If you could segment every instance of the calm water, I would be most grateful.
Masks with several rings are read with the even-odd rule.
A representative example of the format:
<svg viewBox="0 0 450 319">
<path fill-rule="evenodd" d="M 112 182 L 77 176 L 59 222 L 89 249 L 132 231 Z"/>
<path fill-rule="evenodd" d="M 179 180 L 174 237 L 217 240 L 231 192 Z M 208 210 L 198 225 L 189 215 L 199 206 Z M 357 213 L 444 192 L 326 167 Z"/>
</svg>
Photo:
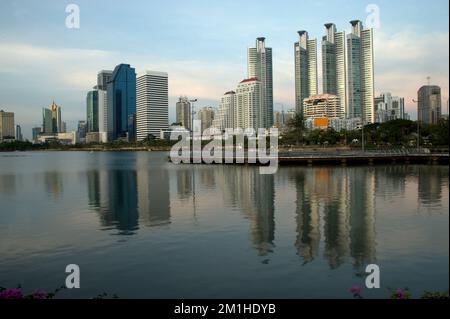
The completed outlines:
<svg viewBox="0 0 450 319">
<path fill-rule="evenodd" d="M 416 296 L 423 290 L 447 290 L 449 281 L 449 168 L 445 166 L 304 167 L 281 167 L 276 175 L 259 175 L 258 168 L 241 166 L 180 166 L 167 163 L 165 153 L 126 153 L 34 152 L 30 153 L 0 153 L 0 286 L 14 286 L 20 283 L 27 290 L 38 288 L 51 290 L 65 283 L 65 265 L 75 263 L 81 267 L 81 289 L 62 292 L 59 297 L 93 297 L 102 292 L 115 293 L 123 298 L 136 297 L 193 298 L 197 297 L 314 298 L 349 298 L 348 287 L 365 282 L 362 274 L 367 264 L 376 262 L 381 268 L 381 289 L 365 293 L 369 297 L 384 297 L 388 295 L 387 287 L 409 287 Z"/>
</svg>

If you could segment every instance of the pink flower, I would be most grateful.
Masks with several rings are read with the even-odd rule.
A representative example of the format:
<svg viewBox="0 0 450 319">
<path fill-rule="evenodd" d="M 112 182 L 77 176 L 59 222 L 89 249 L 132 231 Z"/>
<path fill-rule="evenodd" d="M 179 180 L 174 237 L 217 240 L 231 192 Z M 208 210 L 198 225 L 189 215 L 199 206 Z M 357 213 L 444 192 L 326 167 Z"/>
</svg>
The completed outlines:
<svg viewBox="0 0 450 319">
<path fill-rule="evenodd" d="M 48 296 L 47 292 L 46 292 L 42 290 L 38 289 L 39 290 L 35 290 L 32 295 L 32 299 L 47 299 L 48 297 Z"/>
<path fill-rule="evenodd" d="M 405 293 L 404 293 L 402 289 L 398 288 L 397 287 L 395 294 L 397 299 L 407 299 L 407 297 Z"/>
<path fill-rule="evenodd" d="M 22 299 L 23 297 L 22 290 L 19 288 L 9 288 L 11 289 L 6 289 L 0 292 L 0 299 Z"/>
<path fill-rule="evenodd" d="M 363 288 L 360 286 L 356 286 L 356 285 L 352 287 L 348 291 L 354 295 L 361 295 Z"/>
</svg>

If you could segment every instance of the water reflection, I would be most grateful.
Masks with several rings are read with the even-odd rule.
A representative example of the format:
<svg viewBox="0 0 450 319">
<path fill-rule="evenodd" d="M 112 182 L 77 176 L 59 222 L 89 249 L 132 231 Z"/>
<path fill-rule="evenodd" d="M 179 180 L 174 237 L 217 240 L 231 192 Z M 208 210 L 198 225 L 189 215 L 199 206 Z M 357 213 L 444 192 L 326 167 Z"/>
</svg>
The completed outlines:
<svg viewBox="0 0 450 319">
<path fill-rule="evenodd" d="M 374 171 L 370 168 L 362 172 L 349 168 L 315 168 L 297 170 L 291 175 L 296 191 L 296 235 L 295 246 L 298 254 L 305 264 L 311 262 L 318 257 L 320 250 L 321 236 L 324 236 L 324 256 L 331 268 L 336 268 L 345 262 L 350 255 L 356 268 L 375 260 L 375 191 L 374 186 L 375 176 Z"/>
<path fill-rule="evenodd" d="M 274 212 L 275 190 L 273 175 L 260 175 L 258 169 L 253 167 L 233 166 L 228 166 L 215 170 L 220 187 L 224 192 L 223 197 L 225 206 L 230 207 L 238 207 L 242 213 L 244 217 L 250 221 L 250 238 L 253 246 L 257 250 L 259 255 L 264 256 L 273 251 L 274 233 L 275 229 Z"/>
<path fill-rule="evenodd" d="M 6 174 L 4 175 L 0 175 L 0 193 L 4 193 L 10 195 L 15 195 L 16 193 L 16 175 L 12 174 Z"/>
<path fill-rule="evenodd" d="M 57 171 L 50 171 L 44 173 L 44 181 L 45 187 L 47 191 L 47 194 L 52 196 L 55 200 L 60 198 L 62 194 L 63 190 L 63 178 L 61 172 Z"/>
<path fill-rule="evenodd" d="M 446 175 L 444 171 L 437 166 L 420 166 L 418 169 L 418 193 L 421 204 L 428 205 L 432 205 L 436 204 L 439 205 L 442 199 L 442 181 L 447 177 L 448 182 L 448 170 Z"/>
<path fill-rule="evenodd" d="M 411 176 L 417 176 L 419 200 L 424 203 L 440 203 L 442 199 L 442 183 L 448 183 L 448 177 L 442 168 L 401 166 L 388 166 L 359 168 L 353 167 L 300 167 L 280 168 L 278 175 L 260 175 L 258 168 L 245 166 L 175 166 L 166 163 L 155 165 L 148 158 L 141 156 L 120 169 L 108 162 L 102 163 L 95 169 L 87 172 L 87 182 L 89 207 L 97 212 L 103 229 L 116 229 L 120 235 L 133 235 L 142 227 L 168 226 L 171 222 L 171 204 L 177 202 L 196 218 L 195 214 L 199 206 L 208 207 L 212 210 L 223 209 L 224 214 L 236 209 L 249 224 L 248 232 L 250 244 L 259 256 L 267 256 L 276 250 L 275 218 L 292 218 L 283 211 L 280 217 L 276 216 L 277 192 L 288 190 L 283 199 L 289 197 L 292 202 L 295 231 L 292 241 L 296 253 L 303 264 L 308 264 L 323 256 L 332 270 L 350 261 L 358 273 L 366 265 L 377 261 L 376 226 L 376 198 L 388 201 L 408 192 L 406 185 Z M 57 174 L 47 174 L 46 183 L 54 195 L 61 182 Z M 175 188 L 173 194 L 170 190 L 171 186 Z M 206 190 L 207 196 L 201 193 Z"/>
</svg>

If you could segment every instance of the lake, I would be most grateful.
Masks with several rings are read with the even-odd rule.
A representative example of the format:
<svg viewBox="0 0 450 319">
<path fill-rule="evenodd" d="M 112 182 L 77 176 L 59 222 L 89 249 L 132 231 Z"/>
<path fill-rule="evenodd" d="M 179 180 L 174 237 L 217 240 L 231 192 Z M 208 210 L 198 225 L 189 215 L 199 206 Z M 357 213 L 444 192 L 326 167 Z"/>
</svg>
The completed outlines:
<svg viewBox="0 0 450 319">
<path fill-rule="evenodd" d="M 9 287 L 20 284 L 27 292 L 39 288 L 51 291 L 65 283 L 65 265 L 78 264 L 81 271 L 81 289 L 63 290 L 58 296 L 62 298 L 90 298 L 104 292 L 124 298 L 352 298 L 348 290 L 353 285 L 364 285 L 366 265 L 374 263 L 381 268 L 381 289 L 365 290 L 364 295 L 370 298 L 384 298 L 389 296 L 388 288 L 409 288 L 416 298 L 424 290 L 449 290 L 449 167 L 420 165 L 280 167 L 275 175 L 260 175 L 258 167 L 231 165 L 175 165 L 167 161 L 167 152 L 20 152 L 0 154 L 0 286 Z"/>
</svg>

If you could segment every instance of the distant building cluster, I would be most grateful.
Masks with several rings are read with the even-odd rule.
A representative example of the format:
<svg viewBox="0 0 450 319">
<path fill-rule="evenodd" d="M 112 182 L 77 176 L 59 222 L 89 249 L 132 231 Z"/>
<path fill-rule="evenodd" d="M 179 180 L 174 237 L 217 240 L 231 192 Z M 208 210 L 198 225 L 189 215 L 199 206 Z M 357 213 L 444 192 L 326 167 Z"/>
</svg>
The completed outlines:
<svg viewBox="0 0 450 319">
<path fill-rule="evenodd" d="M 405 100 L 388 92 L 375 96 L 373 30 L 364 27 L 361 21 L 352 19 L 350 34 L 338 30 L 335 24 L 327 22 L 321 42 L 321 59 L 318 58 L 318 41 L 309 37 L 308 31 L 298 31 L 298 41 L 294 43 L 295 108 L 286 112 L 274 110 L 273 87 L 273 65 L 272 48 L 266 46 L 265 37 L 258 37 L 254 46 L 247 49 L 247 77 L 239 82 L 234 90 L 228 90 L 220 99 L 218 107 L 205 106 L 196 111 L 193 104 L 198 101 L 181 95 L 176 103 L 176 122 L 169 126 L 169 100 L 168 73 L 147 70 L 139 74 L 128 64 L 119 64 L 112 70 L 101 70 L 97 75 L 97 83 L 86 95 L 86 118 L 78 122 L 76 131 L 68 132 L 66 123 L 62 119 L 62 108 L 54 102 L 47 108 L 42 108 L 42 125 L 32 128 L 32 141 L 38 144 L 55 140 L 64 143 L 103 143 L 117 141 L 135 142 L 150 139 L 167 138 L 170 132 L 190 132 L 194 130 L 194 119 L 200 120 L 202 132 L 210 128 L 221 130 L 228 128 L 258 129 L 276 127 L 283 130 L 296 115 L 301 115 L 307 128 L 316 129 L 354 130 L 371 123 L 382 123 L 393 120 L 411 118 L 405 111 Z M 439 86 L 427 84 L 419 89 L 417 96 L 418 121 L 425 124 L 437 124 L 442 117 L 441 106 L 441 90 Z M 0 141 L 23 140 L 22 127 L 14 124 L 14 113 L 0 110 Z M 318 67 L 320 62 L 322 72 L 320 89 Z"/>
</svg>

